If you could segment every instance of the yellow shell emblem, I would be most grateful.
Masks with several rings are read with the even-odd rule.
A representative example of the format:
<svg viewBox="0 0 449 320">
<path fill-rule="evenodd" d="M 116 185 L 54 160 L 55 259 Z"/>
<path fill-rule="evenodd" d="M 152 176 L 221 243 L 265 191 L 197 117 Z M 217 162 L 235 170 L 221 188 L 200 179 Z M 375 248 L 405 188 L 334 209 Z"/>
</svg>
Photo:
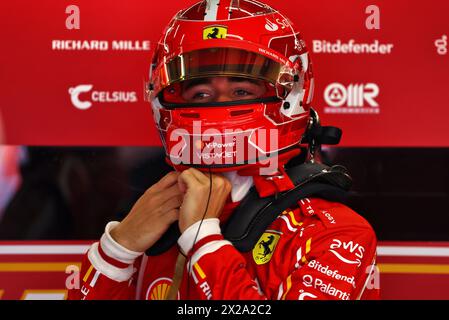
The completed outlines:
<svg viewBox="0 0 449 320">
<path fill-rule="evenodd" d="M 269 262 L 275 249 L 281 235 L 269 232 L 265 232 L 261 237 L 253 249 L 252 253 L 254 261 L 259 265 Z"/>
<path fill-rule="evenodd" d="M 203 33 L 203 40 L 216 39 L 225 39 L 227 36 L 227 27 L 225 26 L 221 26 L 215 25 L 213 26 L 209 26 L 204 28 Z"/>
<path fill-rule="evenodd" d="M 167 278 L 159 278 L 151 284 L 148 290 L 147 295 L 147 299 L 150 300 L 165 300 L 172 283 L 171 279 Z"/>
</svg>

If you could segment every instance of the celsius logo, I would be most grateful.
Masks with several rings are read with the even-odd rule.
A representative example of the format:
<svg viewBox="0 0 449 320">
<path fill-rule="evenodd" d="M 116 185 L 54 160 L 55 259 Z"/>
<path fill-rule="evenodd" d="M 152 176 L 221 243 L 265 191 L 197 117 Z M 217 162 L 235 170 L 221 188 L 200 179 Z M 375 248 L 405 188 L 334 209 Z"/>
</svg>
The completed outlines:
<svg viewBox="0 0 449 320">
<path fill-rule="evenodd" d="M 443 35 L 439 40 L 438 38 L 435 42 L 435 45 L 437 49 L 437 53 L 440 55 L 445 55 L 449 52 L 448 51 L 447 45 L 448 47 L 447 35 Z"/>
<path fill-rule="evenodd" d="M 378 102 L 375 100 L 378 96 L 380 91 L 378 85 L 373 83 L 363 84 L 352 84 L 345 86 L 339 83 L 332 83 L 325 88 L 324 95 L 324 99 L 329 107 L 325 107 L 325 113 L 335 113 L 358 114 L 379 114 L 380 112 Z"/>
<path fill-rule="evenodd" d="M 271 21 L 268 19 L 266 19 L 266 22 L 265 27 L 267 31 L 275 32 L 276 31 L 279 29 L 279 26 L 275 23 Z"/>
<path fill-rule="evenodd" d="M 86 110 L 92 107 L 92 102 L 109 103 L 132 103 L 137 102 L 137 93 L 132 91 L 131 92 L 117 91 L 110 92 L 108 91 L 92 91 L 94 85 L 90 84 L 82 84 L 77 86 L 69 88 L 68 92 L 70 96 L 71 101 L 74 107 L 80 110 Z M 81 94 L 90 93 L 91 91 L 90 98 L 88 94 L 86 99 L 81 100 Z"/>
<path fill-rule="evenodd" d="M 71 97 L 71 101 L 73 105 L 77 108 L 81 110 L 85 110 L 90 108 L 92 105 L 92 103 L 88 101 L 80 101 L 79 96 L 81 93 L 85 93 L 90 91 L 93 87 L 93 85 L 87 84 L 82 84 L 84 85 L 79 85 L 75 87 L 69 88 L 69 93 Z"/>
</svg>

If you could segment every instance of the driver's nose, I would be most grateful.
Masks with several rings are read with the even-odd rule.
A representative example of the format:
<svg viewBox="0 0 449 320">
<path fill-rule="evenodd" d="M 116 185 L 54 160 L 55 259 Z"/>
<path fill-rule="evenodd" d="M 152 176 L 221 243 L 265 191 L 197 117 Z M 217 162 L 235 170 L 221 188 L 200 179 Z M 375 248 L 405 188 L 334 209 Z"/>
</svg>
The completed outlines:
<svg viewBox="0 0 449 320">
<path fill-rule="evenodd" d="M 229 82 L 228 78 L 224 77 L 217 77 L 212 80 L 212 83 L 216 90 L 216 94 L 217 94 L 214 100 L 214 102 L 225 102 L 232 101 L 232 97 L 230 97 L 228 93 L 229 87 Z"/>
<path fill-rule="evenodd" d="M 232 101 L 232 98 L 225 94 L 220 94 L 215 100 L 215 102 L 225 102 Z"/>
</svg>

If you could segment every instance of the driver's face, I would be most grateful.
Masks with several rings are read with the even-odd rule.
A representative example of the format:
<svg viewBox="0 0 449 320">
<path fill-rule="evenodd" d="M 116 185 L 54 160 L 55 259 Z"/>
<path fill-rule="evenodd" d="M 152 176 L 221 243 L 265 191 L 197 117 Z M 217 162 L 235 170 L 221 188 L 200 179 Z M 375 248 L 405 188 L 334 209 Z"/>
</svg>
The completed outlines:
<svg viewBox="0 0 449 320">
<path fill-rule="evenodd" d="M 246 100 L 261 98 L 266 92 L 266 87 L 263 81 L 257 80 L 234 77 L 212 77 L 208 78 L 196 79 L 184 81 L 182 84 L 182 96 L 185 101 L 189 103 L 225 102 L 229 101 Z"/>
</svg>

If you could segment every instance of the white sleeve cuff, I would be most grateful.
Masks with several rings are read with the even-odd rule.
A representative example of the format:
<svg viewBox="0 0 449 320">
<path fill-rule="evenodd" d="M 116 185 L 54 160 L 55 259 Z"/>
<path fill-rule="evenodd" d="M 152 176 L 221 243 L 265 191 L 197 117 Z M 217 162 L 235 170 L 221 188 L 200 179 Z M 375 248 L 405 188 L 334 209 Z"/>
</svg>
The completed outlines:
<svg viewBox="0 0 449 320">
<path fill-rule="evenodd" d="M 114 266 L 104 260 L 101 256 L 98 251 L 98 247 L 99 243 L 95 242 L 91 247 L 88 253 L 88 258 L 90 262 L 95 269 L 102 274 L 115 281 L 119 282 L 128 281 L 131 277 L 135 271 L 133 265 L 130 264 L 127 268 L 122 269 Z"/>
<path fill-rule="evenodd" d="M 124 247 L 114 240 L 110 234 L 110 231 L 120 223 L 116 221 L 112 221 L 107 224 L 105 230 L 104 234 L 102 236 L 100 241 L 102 249 L 106 255 L 110 257 L 123 263 L 129 264 L 133 264 L 136 259 L 144 253 L 142 252 L 138 252 L 132 251 Z"/>
<path fill-rule="evenodd" d="M 202 225 L 200 221 L 196 222 L 184 231 L 178 240 L 178 244 L 180 247 L 183 254 L 186 255 L 191 250 L 195 243 L 208 236 L 217 234 L 221 234 L 221 230 L 219 224 L 220 222 L 218 218 L 211 218 L 203 220 Z M 195 237 L 197 233 L 198 235 L 196 240 L 194 244 Z M 198 229 L 201 224 L 201 227 L 198 233 Z"/>
<path fill-rule="evenodd" d="M 232 246 L 232 243 L 226 240 L 215 240 L 217 241 L 212 241 L 206 244 L 197 250 L 192 256 L 190 263 L 191 266 L 195 265 L 202 257 L 206 255 L 214 252 L 218 250 L 224 246 L 228 245 Z"/>
</svg>

